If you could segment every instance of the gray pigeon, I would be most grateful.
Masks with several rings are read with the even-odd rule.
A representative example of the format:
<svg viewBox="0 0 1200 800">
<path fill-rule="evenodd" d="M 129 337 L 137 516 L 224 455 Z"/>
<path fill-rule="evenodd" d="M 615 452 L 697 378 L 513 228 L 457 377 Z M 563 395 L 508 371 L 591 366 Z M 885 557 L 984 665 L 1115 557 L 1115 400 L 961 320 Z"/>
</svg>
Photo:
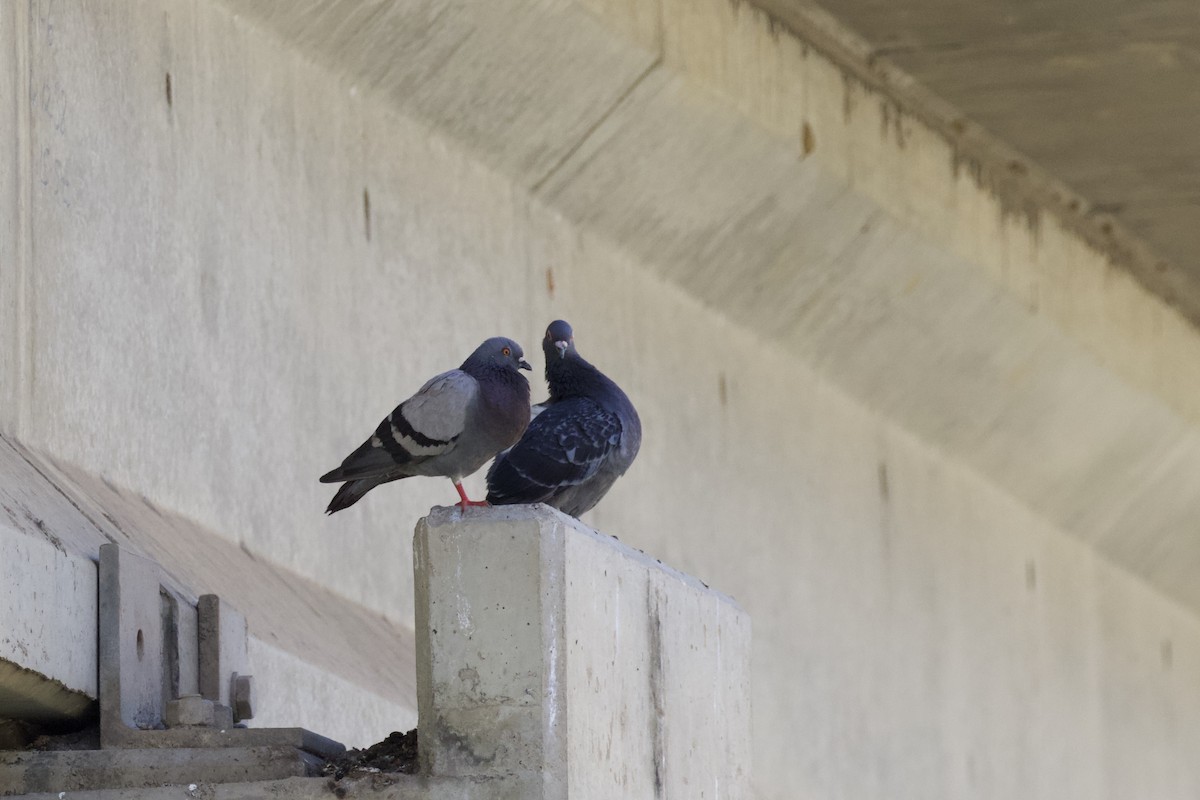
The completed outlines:
<svg viewBox="0 0 1200 800">
<path fill-rule="evenodd" d="M 518 441 L 530 420 L 530 387 L 520 369 L 531 369 L 520 346 L 509 338 L 495 337 L 482 343 L 458 369 L 447 371 L 429 380 L 416 394 L 396 407 L 380 424 L 372 436 L 343 460 L 342 465 L 319 478 L 322 483 L 345 482 L 333 497 L 326 511 L 327 515 L 351 506 L 379 484 L 413 476 L 445 476 L 451 479 L 461 499 L 460 507 L 486 504 L 468 499 L 460 481 L 477 470 L 498 452 Z"/>
<path fill-rule="evenodd" d="M 624 392 L 611 380 L 577 353 L 570 325 L 560 319 L 549 325 L 543 343 L 550 398 L 539 407 L 520 442 L 498 456 L 487 474 L 488 503 L 505 504 L 544 502 L 576 518 L 594 507 L 632 463 L 641 445 L 641 419 Z"/>
</svg>

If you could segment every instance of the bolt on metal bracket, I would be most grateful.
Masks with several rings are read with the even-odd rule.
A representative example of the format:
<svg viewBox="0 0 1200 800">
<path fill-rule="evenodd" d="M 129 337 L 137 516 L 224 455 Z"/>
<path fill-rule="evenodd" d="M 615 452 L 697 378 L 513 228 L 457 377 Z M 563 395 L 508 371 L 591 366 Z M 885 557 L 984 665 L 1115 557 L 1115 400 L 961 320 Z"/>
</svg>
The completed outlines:
<svg viewBox="0 0 1200 800">
<path fill-rule="evenodd" d="M 290 746 L 317 757 L 329 757 L 345 751 L 341 744 L 300 728 L 233 728 L 234 723 L 252 719 L 255 712 L 255 681 L 249 672 L 246 618 L 214 594 L 200 596 L 192 625 L 191 604 L 162 587 L 162 569 L 156 562 L 109 543 L 100 548 L 99 583 L 99 671 L 101 748 L 251 747 Z M 198 690 L 190 692 L 193 676 Z M 193 656 L 199 663 L 191 668 Z"/>
</svg>

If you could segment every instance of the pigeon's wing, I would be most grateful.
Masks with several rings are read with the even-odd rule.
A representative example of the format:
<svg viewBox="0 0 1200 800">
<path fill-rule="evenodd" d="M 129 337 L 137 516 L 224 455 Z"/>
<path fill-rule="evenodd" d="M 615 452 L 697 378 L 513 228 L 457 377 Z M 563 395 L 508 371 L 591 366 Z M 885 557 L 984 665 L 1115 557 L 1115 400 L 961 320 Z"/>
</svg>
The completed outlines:
<svg viewBox="0 0 1200 800">
<path fill-rule="evenodd" d="M 523 438 L 506 453 L 496 459 L 487 475 L 488 501 L 497 504 L 544 502 L 563 488 L 580 484 L 594 475 L 608 456 L 620 443 L 622 428 L 619 417 L 586 398 L 573 398 L 548 405 L 531 422 Z"/>
<path fill-rule="evenodd" d="M 380 424 L 372 436 L 344 460 L 341 466 L 322 476 L 320 480 L 327 483 L 374 477 L 396 477 L 404 474 L 404 465 L 417 463 L 453 450 L 466 424 L 468 412 L 480 391 L 476 379 L 460 370 L 452 370 L 434 377 L 413 396 L 399 405 Z"/>
</svg>

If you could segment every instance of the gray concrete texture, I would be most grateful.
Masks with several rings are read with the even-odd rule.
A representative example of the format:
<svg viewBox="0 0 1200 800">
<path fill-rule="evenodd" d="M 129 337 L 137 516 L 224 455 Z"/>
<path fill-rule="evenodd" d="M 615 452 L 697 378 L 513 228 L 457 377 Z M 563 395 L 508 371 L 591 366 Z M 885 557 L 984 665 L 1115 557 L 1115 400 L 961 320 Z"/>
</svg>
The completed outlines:
<svg viewBox="0 0 1200 800">
<path fill-rule="evenodd" d="M 204 594 L 197 601 L 198 621 L 199 693 L 206 699 L 229 707 L 233 707 L 233 675 L 248 672 L 246 619 L 243 614 L 215 594 Z"/>
<path fill-rule="evenodd" d="M 665 797 L 742 798 L 750 797 L 750 618 L 727 597 L 549 508 L 517 506 L 466 512 L 440 508 L 419 523 L 414 542 L 421 766 L 435 776 L 541 778 L 537 798 Z"/>
<path fill-rule="evenodd" d="M 211 590 L 248 613 L 247 657 L 255 672 L 271 676 L 256 683 L 258 709 L 254 725 L 280 727 L 300 725 L 338 739 L 368 743 L 395 727 L 410 728 L 416 721 L 412 635 L 403 627 L 249 553 L 234 543 L 76 468 L 59 465 L 0 439 L 0 537 L 6 558 L 0 568 L 7 579 L 0 583 L 0 618 L 6 622 L 0 640 L 0 667 L 6 676 L 0 697 L 9 713 L 34 718 L 77 717 L 95 703 L 97 695 L 97 567 L 100 545 L 113 542 L 168 566 L 161 576 L 168 591 L 194 603 L 199 591 Z M 197 691 L 195 668 L 189 682 L 181 670 L 180 691 Z M 338 697 L 336 710 L 313 702 L 314 697 Z M 16 707 L 18 699 L 31 705 L 23 712 Z"/>
<path fill-rule="evenodd" d="M 1195 132 L 1200 123 L 1200 6 L 1189 0 L 1150 0 L 1131 4 L 1117 0 L 1054 0 L 1032 4 L 959 3 L 947 0 L 893 3 L 876 0 L 841 0 L 826 5 L 850 28 L 862 34 L 877 57 L 889 59 L 967 115 L 1047 168 L 1091 201 L 1088 213 L 1126 224 L 1190 277 L 1192 308 L 1200 292 L 1200 183 Z"/>
<path fill-rule="evenodd" d="M 58 792 L 78 792 L 103 786 L 122 791 L 173 784 L 180 785 L 256 782 L 308 775 L 310 759 L 293 747 L 253 747 L 249 748 L 202 748 L 102 750 L 86 750 L 71 752 L 0 752 L 0 794 L 21 796 L 40 793 L 53 786 L 53 796 L 61 798 Z"/>
<path fill-rule="evenodd" d="M 160 600 L 161 568 L 153 560 L 136 555 L 111 543 L 99 547 L 99 606 L 98 640 L 100 711 L 102 717 L 131 729 L 153 729 L 163 726 L 166 699 L 163 686 L 164 636 Z M 102 736 L 109 732 L 102 729 Z"/>
<path fill-rule="evenodd" d="M 1200 465 L 1200 336 L 1127 266 L 1144 263 L 1136 242 L 1101 248 L 1068 219 L 1072 194 L 894 72 L 878 77 L 833 19 L 780 21 L 743 2 L 639 2 L 439 4 L 164 1 L 89 6 L 40 2 L 0 5 L 0 119 L 9 147 L 0 163 L 0 260 L 1 326 L 0 426 L 123 514 L 152 555 L 248 613 L 254 674 L 308 674 L 303 691 L 282 680 L 260 687 L 262 705 L 307 715 L 290 721 L 362 745 L 389 730 L 372 697 L 414 713 L 403 679 L 378 674 L 385 663 L 407 670 L 411 639 L 360 636 L 353 661 L 296 622 L 310 598 L 348 598 L 389 634 L 412 620 L 408 522 L 452 497 L 445 481 L 404 481 L 327 520 L 316 478 L 392 405 L 489 334 L 512 335 L 533 351 L 546 322 L 561 315 L 574 323 L 581 349 L 630 390 L 648 432 L 640 459 L 587 522 L 733 594 L 754 616 L 755 790 L 759 796 L 1194 797 L 1200 780 L 1192 754 L 1200 743 L 1199 645 L 1195 475 Z M 312 688 L 355 699 L 339 711 L 309 708 Z M 323 634 L 345 643 L 355 627 L 324 621 Z M 15 508 L 12 531 L 46 540 Z M 140 494 L 169 517 L 156 528 Z M 264 579 L 248 589 L 225 573 Z"/>
<path fill-rule="evenodd" d="M 326 800 L 333 796 L 340 798 L 370 798 L 374 800 L 525 800 L 536 795 L 528 784 L 510 779 L 480 779 L 440 778 L 400 775 L 376 775 L 359 779 L 338 782 L 335 796 L 329 778 L 291 778 L 243 783 L 198 783 L 164 787 L 71 792 L 67 797 L 71 800 L 194 800 L 199 797 L 209 800 L 259 800 L 315 798 Z M 24 794 L 22 800 L 65 800 L 57 792 Z"/>
</svg>

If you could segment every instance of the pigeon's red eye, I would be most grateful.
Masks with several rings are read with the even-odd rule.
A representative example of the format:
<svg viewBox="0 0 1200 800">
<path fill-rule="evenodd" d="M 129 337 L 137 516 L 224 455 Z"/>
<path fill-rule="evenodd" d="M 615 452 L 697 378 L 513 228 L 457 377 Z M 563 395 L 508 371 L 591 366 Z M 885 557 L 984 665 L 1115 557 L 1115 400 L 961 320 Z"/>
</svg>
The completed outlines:
<svg viewBox="0 0 1200 800">
<path fill-rule="evenodd" d="M 502 350 L 502 354 L 506 357 L 511 355 L 511 351 L 509 347 L 504 347 Z"/>
</svg>

